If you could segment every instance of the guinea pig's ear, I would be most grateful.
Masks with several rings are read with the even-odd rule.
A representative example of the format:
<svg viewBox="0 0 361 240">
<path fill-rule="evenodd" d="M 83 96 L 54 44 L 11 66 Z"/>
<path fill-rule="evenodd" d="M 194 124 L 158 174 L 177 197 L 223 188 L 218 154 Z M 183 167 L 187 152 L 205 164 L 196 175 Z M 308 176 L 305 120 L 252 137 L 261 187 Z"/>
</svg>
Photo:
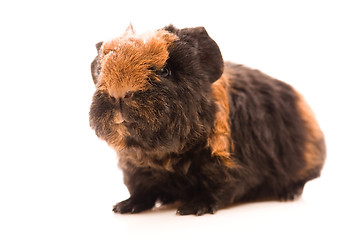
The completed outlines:
<svg viewBox="0 0 361 240">
<path fill-rule="evenodd" d="M 222 56 L 219 48 L 215 41 L 210 37 L 204 27 L 199 27 L 195 28 L 191 28 L 187 29 L 189 33 L 197 42 L 199 54 L 200 63 L 201 67 L 205 72 L 209 74 L 209 78 L 211 82 L 213 82 L 219 79 L 223 73 L 223 69 L 224 65 Z"/>
<path fill-rule="evenodd" d="M 98 80 L 98 78 L 100 70 L 99 55 L 100 49 L 103 43 L 104 42 L 100 42 L 96 44 L 97 53 L 98 53 L 94 60 L 92 61 L 91 66 L 91 72 L 94 84 L 97 84 Z"/>
</svg>

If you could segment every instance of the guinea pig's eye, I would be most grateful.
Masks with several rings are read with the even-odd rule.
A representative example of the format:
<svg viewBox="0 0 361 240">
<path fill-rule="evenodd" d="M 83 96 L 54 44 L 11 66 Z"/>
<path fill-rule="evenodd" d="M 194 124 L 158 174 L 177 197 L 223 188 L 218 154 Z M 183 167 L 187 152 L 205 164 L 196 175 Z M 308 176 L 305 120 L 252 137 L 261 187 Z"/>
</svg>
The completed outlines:
<svg viewBox="0 0 361 240">
<path fill-rule="evenodd" d="M 171 72 L 169 68 L 167 67 L 166 67 L 162 68 L 162 69 L 158 71 L 158 75 L 162 76 L 163 77 L 167 77 L 171 75 Z"/>
</svg>

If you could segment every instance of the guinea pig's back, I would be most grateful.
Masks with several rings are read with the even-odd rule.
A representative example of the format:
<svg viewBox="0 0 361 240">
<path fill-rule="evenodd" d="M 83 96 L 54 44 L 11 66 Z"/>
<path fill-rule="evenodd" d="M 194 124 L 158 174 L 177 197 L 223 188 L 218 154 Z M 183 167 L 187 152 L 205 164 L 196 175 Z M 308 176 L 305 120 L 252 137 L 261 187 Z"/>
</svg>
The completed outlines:
<svg viewBox="0 0 361 240">
<path fill-rule="evenodd" d="M 302 96 L 289 85 L 271 77 L 259 71 L 248 68 L 244 66 L 226 62 L 223 76 L 228 82 L 229 118 L 233 150 L 232 155 L 235 161 L 250 168 L 262 179 L 275 184 L 283 183 L 287 185 L 292 183 L 305 182 L 319 176 L 325 157 L 325 146 L 323 134 L 310 108 L 304 100 Z"/>
</svg>

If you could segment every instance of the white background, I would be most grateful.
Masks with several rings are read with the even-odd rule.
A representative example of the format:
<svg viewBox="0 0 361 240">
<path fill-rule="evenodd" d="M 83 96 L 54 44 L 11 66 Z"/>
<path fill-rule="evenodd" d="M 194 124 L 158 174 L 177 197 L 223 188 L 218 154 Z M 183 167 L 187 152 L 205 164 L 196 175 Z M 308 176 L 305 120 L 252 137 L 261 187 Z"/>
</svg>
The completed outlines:
<svg viewBox="0 0 361 240">
<path fill-rule="evenodd" d="M 231 236 L 235 239 L 328 239 L 360 239 L 360 205 L 361 118 L 360 114 L 361 50 L 361 9 L 356 1 L 233 1 L 129 1 L 123 1 L 43 1 L 4 1 L 0 3 L 0 70 L 0 239 L 116 239 L 145 237 L 149 239 L 210 239 Z M 98 139 L 88 125 L 88 113 L 94 88 L 90 73 L 90 64 L 96 53 L 95 43 L 121 34 L 131 21 L 138 32 L 157 29 L 171 23 L 179 27 L 204 26 L 220 46 L 225 60 L 230 60 L 250 66 L 293 85 L 304 95 L 314 110 L 326 136 L 328 151 L 328 159 L 321 178 L 307 184 L 302 199 L 289 203 L 269 202 L 238 205 L 221 210 L 214 215 L 180 217 L 175 215 L 176 207 L 164 208 L 135 215 L 118 215 L 111 212 L 113 204 L 128 197 L 114 152 Z"/>
</svg>

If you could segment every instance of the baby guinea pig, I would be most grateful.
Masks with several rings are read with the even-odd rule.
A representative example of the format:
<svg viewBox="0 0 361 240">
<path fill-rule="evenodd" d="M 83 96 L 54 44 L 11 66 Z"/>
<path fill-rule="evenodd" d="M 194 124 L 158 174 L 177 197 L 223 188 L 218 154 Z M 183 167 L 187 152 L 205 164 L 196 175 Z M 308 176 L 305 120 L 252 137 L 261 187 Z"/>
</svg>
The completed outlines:
<svg viewBox="0 0 361 240">
<path fill-rule="evenodd" d="M 117 213 L 136 213 L 153 208 L 156 202 L 167 204 L 175 202 L 181 203 L 176 213 L 181 215 L 214 213 L 221 208 L 237 202 L 264 200 L 291 200 L 301 195 L 306 182 L 319 176 L 325 160 L 325 146 L 323 134 L 319 127 L 311 110 L 301 95 L 289 85 L 260 72 L 235 63 L 223 62 L 221 53 L 217 45 L 209 36 L 203 27 L 178 29 L 172 25 L 145 35 L 136 34 L 131 25 L 122 36 L 96 44 L 98 55 L 91 65 L 92 75 L 96 88 L 90 110 L 90 125 L 100 139 L 104 140 L 116 151 L 130 197 L 114 206 L 113 211 Z"/>
</svg>

